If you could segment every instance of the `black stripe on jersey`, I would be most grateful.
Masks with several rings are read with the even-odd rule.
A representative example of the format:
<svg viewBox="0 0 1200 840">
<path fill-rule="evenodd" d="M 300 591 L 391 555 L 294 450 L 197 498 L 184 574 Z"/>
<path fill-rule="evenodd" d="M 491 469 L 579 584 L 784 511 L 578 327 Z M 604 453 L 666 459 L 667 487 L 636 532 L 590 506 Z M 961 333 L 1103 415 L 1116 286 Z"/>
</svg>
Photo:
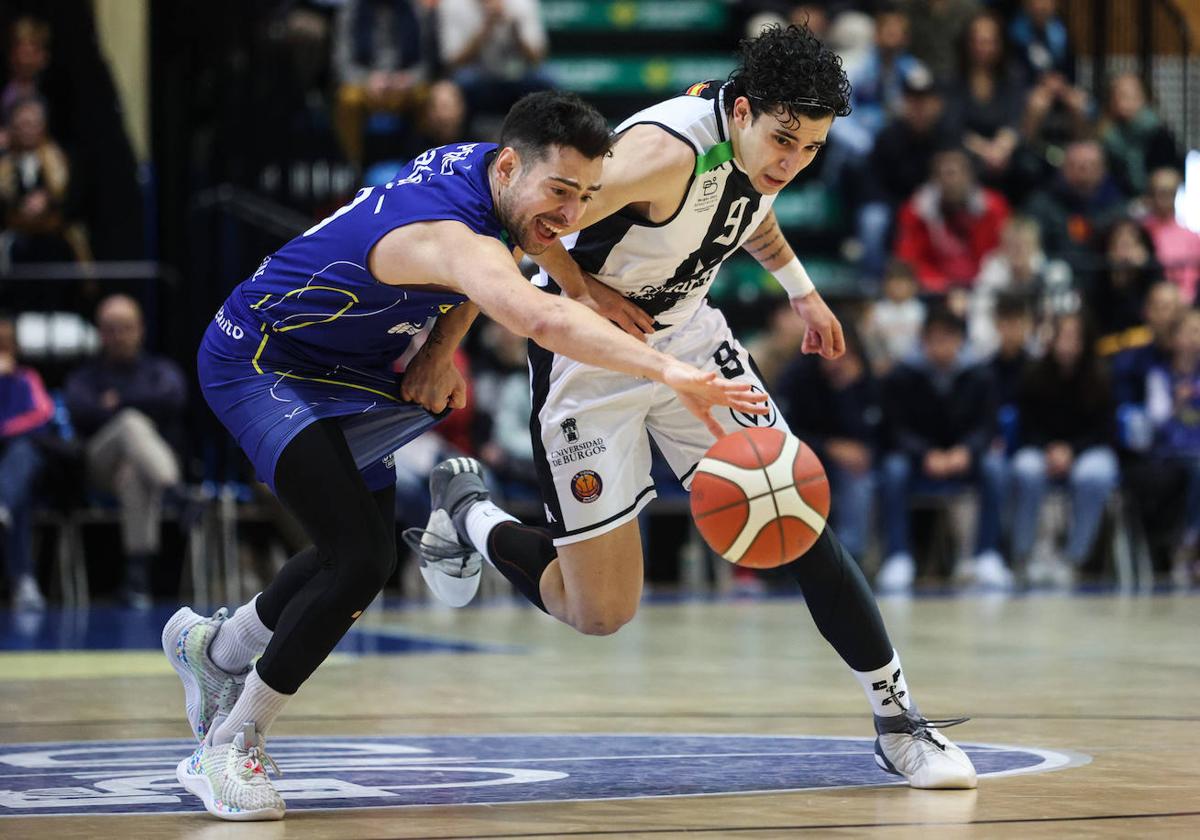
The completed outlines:
<svg viewBox="0 0 1200 840">
<path fill-rule="evenodd" d="M 562 510 L 542 438 L 542 429 L 539 415 L 548 398 L 550 377 L 554 354 L 531 340 L 527 342 L 531 376 L 532 408 L 530 418 L 530 429 L 533 457 L 538 482 L 543 500 L 555 521 L 545 523 L 554 537 L 564 536 L 564 528 Z"/>
<path fill-rule="evenodd" d="M 633 226 L 652 227 L 662 227 L 672 222 L 682 210 L 692 187 L 695 177 L 694 171 L 690 176 L 678 206 L 668 218 L 660 222 L 651 221 L 626 207 L 598 222 L 580 231 L 571 253 L 582 269 L 591 273 L 599 273 L 612 250 Z M 695 152 L 696 148 L 692 142 L 673 128 L 655 121 L 646 121 L 628 125 L 621 134 L 637 125 L 653 125 L 677 138 Z"/>
<path fill-rule="evenodd" d="M 729 162 L 721 165 L 731 169 L 719 202 L 698 248 L 685 257 L 670 278 L 655 286 L 648 286 L 628 296 L 653 318 L 670 309 L 698 287 L 707 283 L 722 262 L 737 250 L 760 204 L 762 196 L 753 187 L 747 176 Z M 740 215 L 735 218 L 732 211 L 737 202 L 743 202 Z M 656 329 L 665 326 L 655 320 Z M 724 244 L 717 239 L 727 240 Z"/>
</svg>

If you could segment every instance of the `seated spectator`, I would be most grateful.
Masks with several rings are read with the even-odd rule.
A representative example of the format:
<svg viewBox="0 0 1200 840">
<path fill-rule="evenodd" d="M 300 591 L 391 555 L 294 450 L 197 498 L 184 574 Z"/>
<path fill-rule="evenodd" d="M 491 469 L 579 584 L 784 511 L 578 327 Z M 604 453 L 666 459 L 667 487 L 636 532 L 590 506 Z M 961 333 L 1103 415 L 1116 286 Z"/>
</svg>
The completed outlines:
<svg viewBox="0 0 1200 840">
<path fill-rule="evenodd" d="M 1068 260 L 1076 274 L 1094 268 L 1096 261 L 1092 258 L 1091 245 L 1098 231 L 1104 230 L 1125 212 L 1125 198 L 1115 181 L 1107 174 L 1102 147 L 1096 140 L 1080 140 L 1067 146 L 1060 172 L 1049 187 L 1033 192 L 1024 211 L 1037 222 L 1042 235 L 1043 247 L 1049 256 Z"/>
<path fill-rule="evenodd" d="M 754 360 L 761 379 L 771 388 L 782 372 L 800 352 L 805 328 L 804 322 L 794 310 L 787 298 L 773 300 L 766 329 L 759 333 L 747 345 L 748 352 Z"/>
<path fill-rule="evenodd" d="M 850 115 L 836 120 L 830 130 L 832 136 L 860 159 L 869 153 L 876 137 L 889 119 L 900 112 L 903 92 L 902 86 L 905 75 L 920 64 L 907 50 L 909 39 L 909 20 L 897 5 L 885 5 L 878 10 L 875 17 L 874 43 L 857 64 L 847 68 L 852 90 Z"/>
<path fill-rule="evenodd" d="M 1182 162 L 1176 142 L 1168 127 L 1150 104 L 1142 79 L 1136 73 L 1117 74 L 1110 82 L 1106 113 L 1101 125 L 1101 139 L 1112 171 L 1128 197 L 1144 194 L 1148 187 L 1149 173 L 1160 167 L 1179 167 Z"/>
<path fill-rule="evenodd" d="M 1075 57 L 1070 42 L 1069 32 L 1063 20 L 1059 17 L 1057 0 L 1024 0 L 1022 7 L 1013 17 L 1009 25 L 1008 34 L 1015 56 L 1022 66 L 1027 79 L 1035 83 L 1051 74 L 1057 75 L 1071 86 L 1075 80 Z"/>
<path fill-rule="evenodd" d="M 120 506 L 122 540 L 126 563 L 122 595 L 129 604 L 142 609 L 150 604 L 149 574 L 160 547 L 161 504 L 164 492 L 180 483 L 180 467 L 170 441 L 177 443 L 186 395 L 183 373 L 173 361 L 144 351 L 142 313 L 136 301 L 124 295 L 113 295 L 102 300 L 96 313 L 101 345 L 100 355 L 69 374 L 65 387 L 65 399 L 75 431 L 85 440 L 86 463 L 91 482 L 102 491 L 115 495 Z"/>
<path fill-rule="evenodd" d="M 1144 412 L 1146 379 L 1152 368 L 1169 366 L 1172 353 L 1172 339 L 1179 317 L 1185 308 L 1177 287 L 1165 280 L 1153 285 L 1147 293 L 1142 311 L 1142 322 L 1138 328 L 1129 330 L 1119 336 L 1120 342 L 1100 342 L 1098 346 L 1101 353 L 1116 348 L 1110 357 L 1110 368 L 1119 421 L 1119 431 L 1123 445 L 1134 451 L 1143 451 L 1150 445 L 1150 437 L 1147 431 L 1138 426 L 1142 419 L 1136 415 Z"/>
<path fill-rule="evenodd" d="M 863 318 L 863 337 L 874 373 L 882 378 L 897 364 L 908 359 L 918 352 L 920 335 L 927 308 L 918 296 L 919 289 L 912 266 L 900 259 L 894 259 L 889 264 L 883 279 L 883 300 L 870 302 Z"/>
<path fill-rule="evenodd" d="M 1126 217 L 1116 220 L 1099 241 L 1104 257 L 1104 268 L 1085 279 L 1084 298 L 1099 328 L 1102 355 L 1131 343 L 1126 331 L 1139 329 L 1146 295 L 1151 287 L 1162 278 L 1161 270 L 1154 258 L 1153 247 L 1145 230 L 1133 219 Z"/>
<path fill-rule="evenodd" d="M 45 23 L 31 17 L 21 17 L 14 22 L 10 35 L 8 55 L 8 78 L 0 94 L 0 113 L 8 114 L 17 103 L 23 100 L 42 98 L 40 79 L 49 62 L 50 29 Z M 0 151 L 4 151 L 7 145 L 7 127 L 0 138 Z"/>
<path fill-rule="evenodd" d="M 410 0 L 347 0 L 337 17 L 333 50 L 338 87 L 335 121 L 340 142 L 348 159 L 356 165 L 364 164 L 364 123 L 370 114 L 405 112 L 413 106 L 423 75 L 419 21 Z"/>
<path fill-rule="evenodd" d="M 948 83 L 954 78 L 958 69 L 955 52 L 955 47 L 970 21 L 978 12 L 981 6 L 979 0 L 904 0 L 902 5 L 909 18 L 912 32 L 910 49 L 913 55 L 925 65 L 939 82 Z"/>
<path fill-rule="evenodd" d="M 465 140 L 466 105 L 462 90 L 452 81 L 443 79 L 433 83 L 420 96 L 412 129 L 405 138 L 399 158 L 408 161 L 428 149 Z"/>
<path fill-rule="evenodd" d="M 1118 466 L 1114 449 L 1114 412 L 1110 383 L 1094 352 L 1095 340 L 1082 314 L 1073 314 L 1057 319 L 1047 354 L 1032 366 L 1021 388 L 1019 402 L 1021 447 L 1013 458 L 1014 513 L 1012 548 L 1014 560 L 1025 563 L 1030 584 L 1050 583 L 1062 586 L 1071 584 L 1075 572 L 1089 557 L 1100 527 L 1106 502 L 1118 482 Z M 1072 508 L 1064 557 L 1031 557 L 1048 482 L 1065 484 L 1069 490 Z"/>
<path fill-rule="evenodd" d="M 85 238 L 77 226 L 68 225 L 63 209 L 67 198 L 70 166 L 61 148 L 47 135 L 45 106 L 38 98 L 17 101 L 7 113 L 10 153 L 0 158 L 0 205 L 3 209 L 4 227 L 9 229 L 8 257 L 13 263 L 25 262 L 87 260 L 89 256 Z"/>
<path fill-rule="evenodd" d="M 1179 172 L 1172 168 L 1163 167 L 1151 172 L 1146 204 L 1147 214 L 1142 223 L 1151 236 L 1158 263 L 1163 267 L 1166 278 L 1178 286 L 1185 302 L 1190 304 L 1196 301 L 1197 286 L 1200 281 L 1200 235 L 1180 224 L 1176 216 L 1175 201 L 1182 181 Z"/>
<path fill-rule="evenodd" d="M 927 69 L 917 65 L 902 76 L 902 96 L 899 115 L 888 122 L 876 138 L 874 147 L 865 165 L 863 202 L 856 221 L 857 234 L 863 250 L 861 265 L 863 273 L 870 281 L 877 281 L 882 274 L 889 251 L 893 217 L 898 209 L 928 179 L 933 157 L 937 150 L 957 145 L 958 137 L 953 121 L 946 116 L 943 95 Z"/>
<path fill-rule="evenodd" d="M 552 87 L 552 82 L 540 67 L 546 53 L 547 41 L 538 0 L 440 0 L 437 6 L 440 55 L 448 74 L 464 91 L 472 119 L 481 114 L 501 116 L 524 94 Z"/>
<path fill-rule="evenodd" d="M 773 390 L 790 429 L 813 448 L 826 468 L 832 491 L 831 517 L 834 528 L 853 557 L 864 557 L 873 520 L 874 494 L 873 466 L 878 450 L 882 412 L 879 386 L 868 365 L 861 344 L 853 329 L 846 328 L 846 354 L 832 360 L 814 356 L 797 356 L 780 375 Z"/>
<path fill-rule="evenodd" d="M 948 89 L 947 106 L 961 121 L 963 132 L 962 142 L 979 168 L 981 181 L 995 188 L 1008 189 L 1014 154 L 1019 146 L 1018 128 L 1024 101 L 1024 82 L 1020 70 L 1007 56 L 1002 19 L 993 11 L 981 11 L 971 19 L 961 37 L 959 74 Z"/>
<path fill-rule="evenodd" d="M 6 314 L 0 314 L 0 547 L 3 551 L 12 607 L 17 610 L 43 610 L 46 604 L 35 577 L 31 542 L 32 532 L 31 517 L 34 485 L 44 464 L 34 434 L 49 423 L 54 413 L 54 405 L 35 369 L 18 365 L 15 320 Z"/>
<path fill-rule="evenodd" d="M 1146 380 L 1146 412 L 1153 428 L 1153 447 L 1146 461 L 1133 469 L 1129 484 L 1134 498 L 1147 522 L 1147 534 L 1168 534 L 1171 546 L 1171 577 L 1178 586 L 1189 586 L 1200 574 L 1196 559 L 1200 545 L 1200 310 L 1187 310 L 1176 324 L 1171 336 L 1171 358 L 1168 365 L 1153 368 Z"/>
<path fill-rule="evenodd" d="M 971 295 L 969 307 L 969 342 L 977 357 L 986 357 L 995 351 L 998 338 L 993 326 L 992 313 L 997 297 L 1002 294 L 1018 295 L 1032 304 L 1039 335 L 1042 326 L 1055 316 L 1075 312 L 1080 304 L 1078 293 L 1073 289 L 1071 268 L 1064 261 L 1048 259 L 1041 248 L 1039 231 L 1035 222 L 1026 217 L 1014 216 L 1005 224 L 1000 246 L 984 260 L 979 276 Z"/>
<path fill-rule="evenodd" d="M 916 360 L 898 366 L 883 383 L 884 423 L 893 448 L 883 461 L 881 498 L 885 536 L 885 559 L 876 578 L 876 585 L 885 592 L 910 589 L 916 570 L 910 547 L 908 514 L 909 500 L 914 492 L 943 492 L 974 487 L 979 495 L 975 558 L 960 560 L 955 576 L 975 579 L 986 585 L 1003 587 L 1011 584 L 1011 577 L 998 550 L 1001 506 L 1005 479 L 1003 456 L 992 449 L 996 419 L 995 389 L 987 367 L 971 363 L 964 352 L 966 324 L 946 308 L 932 308 L 922 330 L 922 355 Z"/>
<path fill-rule="evenodd" d="M 1001 428 L 1001 432 L 1014 439 L 1005 441 L 1010 444 L 1014 442 L 1020 389 L 1027 371 L 1035 358 L 1030 349 L 1033 337 L 1033 323 L 1029 298 L 1020 294 L 1006 293 L 999 295 L 992 310 L 993 324 L 991 328 L 996 337 L 995 349 L 987 363 L 995 386 Z"/>
<path fill-rule="evenodd" d="M 484 328 L 482 338 L 487 358 L 494 366 L 477 374 L 476 387 L 478 405 L 486 407 L 487 432 L 479 449 L 479 455 L 509 492 L 523 493 L 532 497 L 538 496 L 533 446 L 529 431 L 532 406 L 529 379 L 526 340 L 494 322 L 488 322 Z"/>
<path fill-rule="evenodd" d="M 955 288 L 968 289 L 975 283 L 982 261 L 999 243 L 1001 230 L 1009 214 L 1009 206 L 1002 195 L 976 183 L 968 155 L 959 148 L 937 153 L 933 160 L 931 178 L 901 209 L 897 225 L 896 255 L 913 265 L 923 292 L 943 294 Z"/>
</svg>

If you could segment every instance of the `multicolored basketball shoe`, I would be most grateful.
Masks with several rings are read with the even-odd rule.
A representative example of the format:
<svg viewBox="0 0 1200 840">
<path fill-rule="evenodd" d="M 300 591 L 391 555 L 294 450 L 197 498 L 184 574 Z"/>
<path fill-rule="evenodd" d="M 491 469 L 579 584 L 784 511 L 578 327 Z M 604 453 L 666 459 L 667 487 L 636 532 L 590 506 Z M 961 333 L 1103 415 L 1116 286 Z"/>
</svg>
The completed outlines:
<svg viewBox="0 0 1200 840">
<path fill-rule="evenodd" d="M 218 745 L 203 743 L 189 756 L 177 765 L 176 776 L 184 788 L 200 798 L 208 812 L 224 820 L 241 821 L 278 820 L 284 817 L 286 805 L 268 776 L 268 769 L 281 776 L 281 771 L 265 750 L 265 742 L 252 722 L 244 725 L 242 730 L 231 742 Z"/>
<path fill-rule="evenodd" d="M 228 616 L 228 611 L 222 607 L 211 617 L 200 616 L 188 607 L 183 607 L 170 618 L 162 631 L 162 649 L 184 685 L 186 714 L 193 733 L 201 743 L 219 721 L 226 715 L 240 696 L 248 670 L 241 674 L 231 674 L 217 667 L 208 654 L 211 643 Z"/>
<path fill-rule="evenodd" d="M 911 787 L 922 789 L 973 789 L 977 787 L 976 771 L 970 759 L 961 749 L 939 732 L 936 726 L 951 726 L 965 722 L 967 718 L 940 720 L 927 720 L 912 708 L 901 715 L 888 717 L 875 715 L 877 735 L 875 746 L 875 762 L 885 771 L 906 778 Z"/>
</svg>

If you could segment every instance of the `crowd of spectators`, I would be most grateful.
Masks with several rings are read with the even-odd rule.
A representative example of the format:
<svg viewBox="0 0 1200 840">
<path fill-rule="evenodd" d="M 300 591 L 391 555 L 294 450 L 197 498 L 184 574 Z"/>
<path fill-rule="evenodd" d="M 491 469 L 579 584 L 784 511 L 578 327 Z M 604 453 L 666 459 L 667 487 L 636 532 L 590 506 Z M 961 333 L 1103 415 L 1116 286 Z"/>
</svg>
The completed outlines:
<svg viewBox="0 0 1200 840">
<path fill-rule="evenodd" d="M 855 557 L 879 559 L 877 586 L 899 591 L 940 570 L 922 567 L 910 520 L 915 499 L 975 499 L 973 538 L 947 570 L 955 580 L 993 587 L 1070 583 L 1097 552 L 1106 512 L 1121 492 L 1177 583 L 1193 581 L 1200 547 L 1200 317 L 1193 307 L 1200 277 L 1200 236 L 1181 224 L 1175 208 L 1183 155 L 1137 74 L 1118 74 L 1094 97 L 1077 83 L 1072 42 L 1055 0 L 886 0 L 800 3 L 748 0 L 730 5 L 747 20 L 805 22 L 842 52 L 854 89 L 853 114 L 836 122 L 821 161 L 823 182 L 841 196 L 861 296 L 842 309 L 848 352 L 834 361 L 799 354 L 799 321 L 789 307 L 764 305 L 751 349 L 791 428 L 816 448 L 833 486 L 833 523 Z M 554 85 L 545 68 L 548 38 L 535 0 L 299 0 L 278 5 L 275 34 L 286 53 L 295 116 L 286 127 L 325 122 L 340 157 L 366 179 L 383 176 L 428 146 L 493 135 L 510 104 L 526 92 Z M 30 552 L 30 514 L 49 435 L 61 435 L 68 416 L 85 492 L 118 510 L 124 561 L 119 595 L 135 606 L 148 602 L 150 572 L 159 561 L 161 508 L 190 476 L 182 426 L 189 387 L 179 365 L 144 349 L 143 315 L 134 299 L 116 294 L 95 310 L 101 353 L 68 376 L 56 403 L 33 369 L 19 364 L 13 320 L 0 316 L 0 531 L 13 603 L 35 609 L 43 604 Z M 0 93 L 0 261 L 90 259 L 91 247 L 73 203 L 71 155 L 52 136 L 54 104 L 39 85 L 55 42 L 47 25 L 25 16 L 9 28 L 7 79 Z M 487 462 L 500 492 L 538 508 L 523 342 L 494 324 L 480 323 L 456 361 L 472 386 L 467 407 L 399 457 L 401 515 L 421 523 L 425 472 L 443 454 L 468 453 Z M 1046 535 L 1040 522 L 1049 490 L 1058 488 L 1070 510 L 1064 535 Z"/>
</svg>

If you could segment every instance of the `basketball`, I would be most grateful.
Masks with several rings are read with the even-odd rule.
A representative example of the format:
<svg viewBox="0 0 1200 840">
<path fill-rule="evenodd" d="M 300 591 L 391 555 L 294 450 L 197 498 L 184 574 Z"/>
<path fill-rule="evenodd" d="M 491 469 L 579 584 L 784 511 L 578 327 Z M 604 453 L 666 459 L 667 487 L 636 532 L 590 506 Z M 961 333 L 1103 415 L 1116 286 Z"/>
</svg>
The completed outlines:
<svg viewBox="0 0 1200 840">
<path fill-rule="evenodd" d="M 776 429 L 746 429 L 721 438 L 707 452 L 697 466 L 691 486 L 691 510 L 696 527 L 713 550 L 729 561 L 750 568 L 772 568 L 792 561 L 812 547 L 824 529 L 830 506 L 830 491 L 824 468 L 814 452 L 798 438 Z"/>
</svg>

